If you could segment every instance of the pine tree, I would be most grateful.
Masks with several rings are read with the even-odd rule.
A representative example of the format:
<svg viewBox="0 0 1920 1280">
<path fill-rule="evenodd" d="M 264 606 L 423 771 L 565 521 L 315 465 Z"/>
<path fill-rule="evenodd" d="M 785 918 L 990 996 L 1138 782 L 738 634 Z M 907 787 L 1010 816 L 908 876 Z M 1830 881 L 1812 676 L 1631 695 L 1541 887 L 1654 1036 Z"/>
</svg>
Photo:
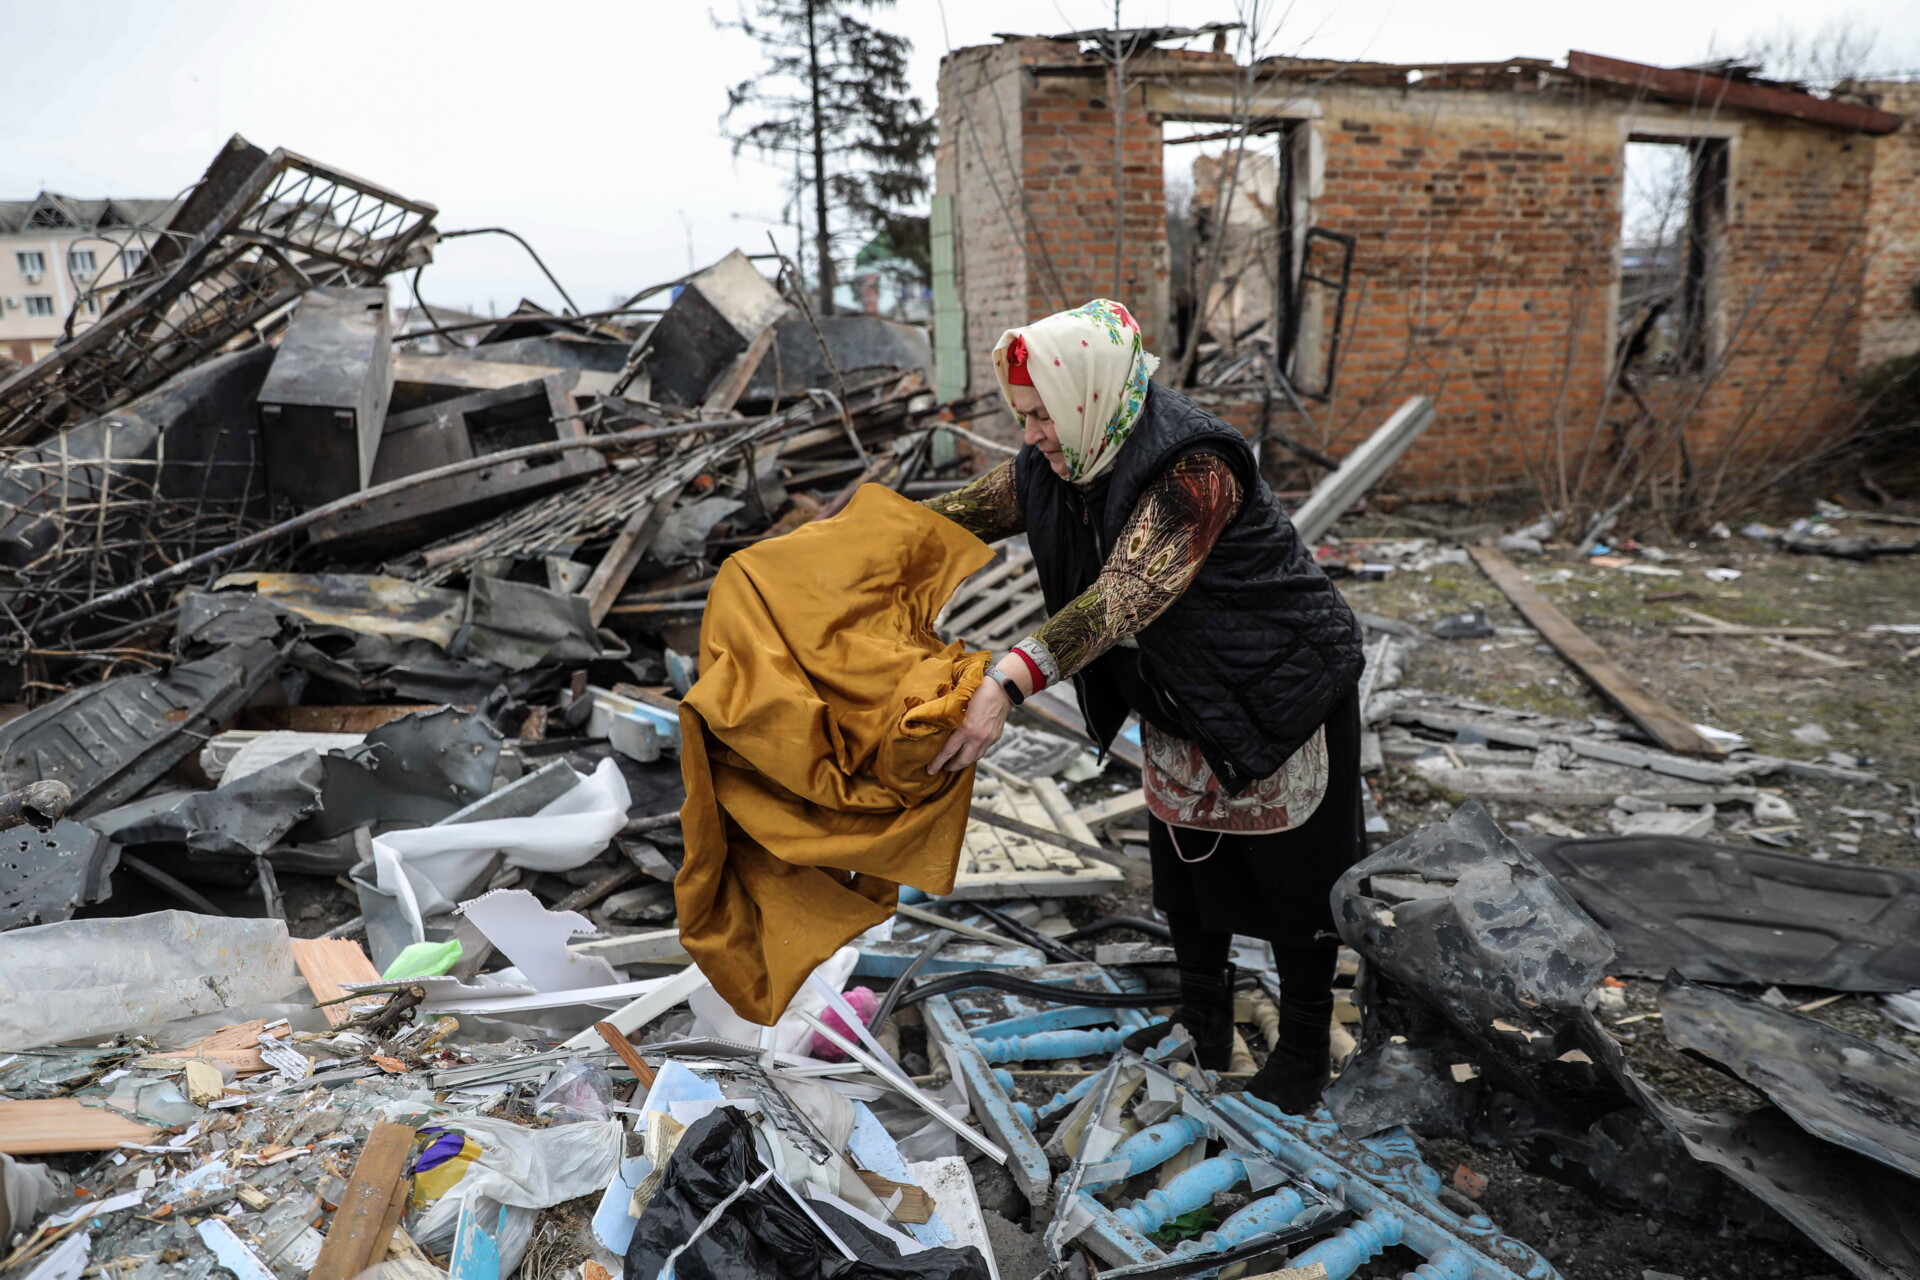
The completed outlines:
<svg viewBox="0 0 1920 1280">
<path fill-rule="evenodd" d="M 892 5 L 892 0 L 755 0 L 752 12 L 724 25 L 755 38 L 767 58 L 763 72 L 732 87 L 722 123 L 737 152 L 749 147 L 763 155 L 792 155 L 805 163 L 796 167 L 794 184 L 811 189 L 820 312 L 831 315 L 835 284 L 833 229 L 883 235 L 926 276 L 930 274 L 926 220 L 910 210 L 927 193 L 934 138 L 934 120 L 907 86 L 907 59 L 912 47 L 908 39 L 875 27 L 854 14 Z"/>
</svg>

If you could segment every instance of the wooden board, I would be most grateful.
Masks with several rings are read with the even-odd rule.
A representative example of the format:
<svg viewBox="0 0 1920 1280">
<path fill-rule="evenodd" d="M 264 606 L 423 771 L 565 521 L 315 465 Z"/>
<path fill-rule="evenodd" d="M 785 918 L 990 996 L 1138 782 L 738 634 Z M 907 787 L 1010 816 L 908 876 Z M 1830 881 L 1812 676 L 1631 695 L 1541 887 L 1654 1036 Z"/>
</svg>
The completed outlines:
<svg viewBox="0 0 1920 1280">
<path fill-rule="evenodd" d="M 1143 789 L 1137 788 L 1129 792 L 1123 793 L 1081 808 L 1075 811 L 1075 818 L 1088 829 L 1097 830 L 1108 823 L 1127 819 L 1135 816 L 1146 810 L 1147 805 Z"/>
<path fill-rule="evenodd" d="M 1755 638 L 1772 648 L 1806 657 L 1827 666 L 1838 668 L 1859 667 L 1864 663 L 1839 657 L 1779 637 L 1786 634 L 1833 635 L 1837 633 L 1816 628 L 1776 628 L 1745 627 L 1727 622 L 1714 616 L 1675 605 L 1675 610 L 1704 624 L 1701 628 L 1675 628 L 1676 633 L 1686 631 L 1702 634 Z"/>
<path fill-rule="evenodd" d="M 291 939 L 290 945 L 295 965 L 308 984 L 317 1003 L 338 1000 L 347 994 L 342 984 L 350 982 L 377 982 L 382 977 L 358 942 L 348 939 L 323 939 Z M 331 1026 L 340 1027 L 363 1008 L 376 1008 L 385 1002 L 385 996 L 373 996 L 364 1000 L 325 1005 L 324 1012 Z"/>
<path fill-rule="evenodd" d="M 595 1028 L 602 1038 L 635 1076 L 643 1090 L 650 1090 L 655 1082 L 655 1073 L 624 1033 L 611 1023 L 597 1022 Z"/>
<path fill-rule="evenodd" d="M 673 485 L 649 505 L 635 510 L 618 533 L 580 593 L 587 600 L 590 619 L 596 627 L 604 622 L 632 573 L 652 544 L 686 486 L 682 483 Z M 683 602 L 704 610 L 704 600 L 694 600 Z M 675 612 L 670 603 L 663 612 Z"/>
<path fill-rule="evenodd" d="M 1677 636 L 1771 637 L 1795 637 L 1799 638 L 1832 637 L 1846 634 L 1830 628 L 1795 626 L 1763 627 L 1731 624 L 1715 625 L 1680 625 L 1671 627 L 1670 631 Z M 1684 610 L 1691 616 L 1702 616 Z"/>
<path fill-rule="evenodd" d="M 123 1142 L 150 1144 L 161 1131 L 113 1111 L 85 1106 L 76 1098 L 0 1100 L 0 1152 L 14 1156 L 112 1150 Z"/>
<path fill-rule="evenodd" d="M 405 1171 L 412 1154 L 415 1129 L 382 1121 L 374 1126 L 361 1151 L 308 1280 L 352 1280 L 375 1261 L 383 1261 L 400 1215 L 392 1209 L 398 1200 L 404 1208 Z"/>
<path fill-rule="evenodd" d="M 1079 896 L 1107 892 L 1125 880 L 1117 868 L 1023 832 L 992 825 L 977 816 L 985 809 L 1029 828 L 1057 832 L 1071 842 L 1090 842 L 1092 835 L 1067 812 L 1068 823 L 1064 825 L 1038 789 L 1024 791 L 1006 788 L 991 798 L 976 795 L 973 804 L 974 815 L 967 826 L 953 892 L 948 897 L 993 899 L 1026 896 Z M 1039 779 L 1035 782 L 1053 785 L 1051 779 Z"/>
<path fill-rule="evenodd" d="M 231 1049 L 204 1049 L 191 1052 L 178 1050 L 145 1056 L 135 1060 L 133 1065 L 142 1069 L 179 1070 L 192 1063 L 224 1064 L 233 1068 L 237 1075 L 260 1074 L 272 1069 L 264 1061 L 258 1048 L 235 1048 Z"/>
<path fill-rule="evenodd" d="M 752 341 L 713 381 L 700 408 L 701 417 L 711 419 L 729 416 L 776 340 L 775 325 L 768 324 Z"/>
<path fill-rule="evenodd" d="M 1658 699 L 1540 593 L 1502 552 L 1486 545 L 1468 549 L 1473 559 L 1529 623 L 1578 671 L 1668 751 L 1717 759 L 1727 755 L 1726 749 L 1702 735 L 1686 718 Z"/>
<path fill-rule="evenodd" d="M 407 704 L 401 705 L 343 706 L 308 706 L 251 708 L 243 712 L 236 723 L 238 728 L 260 731 L 285 730 L 314 733 L 365 733 L 410 714 L 435 710 L 442 704 Z"/>
</svg>

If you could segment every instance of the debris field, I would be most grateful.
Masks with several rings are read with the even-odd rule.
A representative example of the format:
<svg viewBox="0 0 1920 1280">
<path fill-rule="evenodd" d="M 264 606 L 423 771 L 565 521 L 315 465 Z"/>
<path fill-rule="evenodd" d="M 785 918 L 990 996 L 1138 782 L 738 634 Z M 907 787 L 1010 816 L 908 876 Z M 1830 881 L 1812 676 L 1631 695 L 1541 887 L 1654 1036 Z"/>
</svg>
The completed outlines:
<svg viewBox="0 0 1920 1280">
<path fill-rule="evenodd" d="M 1445 406 L 1405 397 L 1292 510 L 1365 624 L 1364 753 L 1372 850 L 1334 894 L 1343 949 L 1334 1081 L 1314 1115 L 1289 1115 L 1241 1090 L 1279 1035 L 1272 950 L 1240 939 L 1233 1066 L 1203 1071 L 1182 1031 L 1141 1055 L 1121 1043 L 1176 1001 L 1168 930 L 1149 907 L 1138 737 L 1096 754 L 1072 697 L 1034 695 L 974 776 L 951 893 L 900 890 L 896 909 L 813 971 L 771 1028 L 740 1018 L 683 948 L 674 885 L 685 856 L 683 769 L 706 598 L 728 556 L 837 514 L 871 484 L 920 498 L 952 488 L 1012 451 L 967 424 L 999 410 L 998 394 L 940 401 L 925 330 L 874 316 L 817 316 L 790 262 L 739 252 L 593 316 L 522 307 L 503 319 L 396 328 L 387 281 L 431 260 L 435 208 L 307 159 L 232 139 L 93 327 L 0 382 L 0 512 L 9 714 L 0 728 L 0 1268 L 3 1280 L 432 1280 L 809 1277 L 1365 1277 L 1920 1276 L 1920 757 L 1912 692 L 1920 641 L 1910 517 L 1825 503 L 1789 528 L 1755 524 L 1679 549 L 1509 526 L 1443 530 L 1364 500 Z M 1031 553 L 1014 540 L 944 602 L 934 629 L 969 650 L 1003 650 L 1045 613 Z"/>
</svg>

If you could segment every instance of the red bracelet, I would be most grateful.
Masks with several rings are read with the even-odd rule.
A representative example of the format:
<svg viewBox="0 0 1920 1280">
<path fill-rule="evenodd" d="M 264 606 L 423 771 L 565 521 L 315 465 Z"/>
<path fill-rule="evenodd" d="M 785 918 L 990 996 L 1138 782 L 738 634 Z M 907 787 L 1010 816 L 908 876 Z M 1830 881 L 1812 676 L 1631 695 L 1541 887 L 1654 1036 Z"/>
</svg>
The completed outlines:
<svg viewBox="0 0 1920 1280">
<path fill-rule="evenodd" d="M 1028 669 L 1031 679 L 1033 692 L 1037 693 L 1046 686 L 1046 679 L 1037 664 L 1023 651 L 1016 648 L 1010 651 L 1012 655 L 1020 659 Z"/>
</svg>

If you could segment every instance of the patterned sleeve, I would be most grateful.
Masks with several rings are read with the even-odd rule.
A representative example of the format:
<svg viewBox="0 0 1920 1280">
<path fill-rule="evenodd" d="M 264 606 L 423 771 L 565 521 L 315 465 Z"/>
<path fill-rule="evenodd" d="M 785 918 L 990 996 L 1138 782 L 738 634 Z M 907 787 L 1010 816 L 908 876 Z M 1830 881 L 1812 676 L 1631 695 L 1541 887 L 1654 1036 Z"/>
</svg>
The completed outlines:
<svg viewBox="0 0 1920 1280">
<path fill-rule="evenodd" d="M 924 500 L 921 505 L 955 522 L 984 541 L 990 542 L 1023 532 L 1025 528 L 1024 517 L 1015 489 L 1013 460 L 1009 459 L 958 489 Z"/>
<path fill-rule="evenodd" d="M 1239 504 L 1240 488 L 1229 464 L 1217 454 L 1202 452 L 1183 457 L 1149 484 L 1094 583 L 1015 647 L 1049 684 L 1069 678 L 1122 640 L 1139 632 L 1163 613 L 1190 584 Z"/>
</svg>

